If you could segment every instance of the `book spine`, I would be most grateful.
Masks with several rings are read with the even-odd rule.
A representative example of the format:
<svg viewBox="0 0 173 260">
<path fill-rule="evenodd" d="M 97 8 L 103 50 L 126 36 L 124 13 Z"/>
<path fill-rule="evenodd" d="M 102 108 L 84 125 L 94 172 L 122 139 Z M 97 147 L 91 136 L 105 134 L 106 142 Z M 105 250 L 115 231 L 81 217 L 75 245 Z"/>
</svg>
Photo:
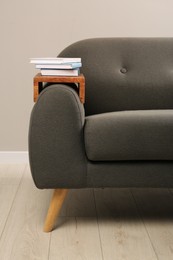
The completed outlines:
<svg viewBox="0 0 173 260">
<path fill-rule="evenodd" d="M 72 63 L 70 64 L 36 64 L 36 69 L 72 69 L 79 68 L 83 65 L 80 63 Z"/>
<path fill-rule="evenodd" d="M 67 64 L 72 63 L 81 62 L 81 58 L 45 58 L 41 59 L 43 58 L 37 58 L 39 59 L 35 58 L 35 60 L 33 57 L 31 60 L 30 58 L 30 63 L 39 64 Z"/>
</svg>

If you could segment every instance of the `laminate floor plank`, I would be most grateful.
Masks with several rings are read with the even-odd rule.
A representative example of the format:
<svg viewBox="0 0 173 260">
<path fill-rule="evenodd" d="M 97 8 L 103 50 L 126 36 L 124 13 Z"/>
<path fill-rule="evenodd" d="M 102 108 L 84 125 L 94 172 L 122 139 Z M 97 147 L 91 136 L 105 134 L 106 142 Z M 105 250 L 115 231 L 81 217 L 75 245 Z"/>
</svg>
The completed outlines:
<svg viewBox="0 0 173 260">
<path fill-rule="evenodd" d="M 54 230 L 51 235 L 50 251 L 49 260 L 61 260 L 59 259 L 68 260 L 102 260 L 102 254 L 100 245 L 100 241 L 98 227 L 96 218 L 83 217 L 60 217 L 59 220 L 60 225 L 58 229 Z"/>
<path fill-rule="evenodd" d="M 93 193 L 93 189 L 70 189 L 68 193 L 61 210 L 59 216 L 72 217 L 96 217 L 96 212 L 94 198 Z"/>
<path fill-rule="evenodd" d="M 68 194 L 61 211 L 54 230 L 51 235 L 50 252 L 49 260 L 62 259 L 76 260 L 80 259 L 97 260 L 102 260 L 102 256 L 96 215 L 95 203 L 93 193 L 93 189 L 73 189 L 69 190 Z"/>
<path fill-rule="evenodd" d="M 47 260 L 48 258 L 49 251 L 50 233 L 43 233 L 43 225 L 44 219 L 46 215 L 46 207 L 48 207 L 49 202 L 51 193 L 47 190 L 38 190 L 34 185 L 30 172 L 29 167 L 26 168 L 26 169 L 12 207 L 2 236 L 0 240 L 0 260 Z"/>
<path fill-rule="evenodd" d="M 156 260 L 157 258 L 152 246 L 145 228 L 142 221 L 139 216 L 137 209 L 132 196 L 128 189 L 95 189 L 95 194 L 96 206 L 98 218 L 99 229 L 102 247 L 104 259 L 107 260 Z"/>
<path fill-rule="evenodd" d="M 159 260 L 173 260 L 173 197 L 168 189 L 131 189 L 138 208 L 141 215 L 154 248 L 156 253 Z"/>
<path fill-rule="evenodd" d="M 54 231 L 50 233 L 43 233 L 43 226 L 52 194 L 53 190 L 40 190 L 36 188 L 31 177 L 29 166 L 25 165 L 0 165 L 0 260 L 80 260 L 141 260 L 173 260 L 173 189 L 78 189 L 70 190 L 64 203 L 60 216 L 57 220 Z"/>
<path fill-rule="evenodd" d="M 1 237 L 5 224 L 9 214 L 11 208 L 21 180 L 24 170 L 26 166 L 25 164 L 0 164 L 0 237 Z"/>
</svg>

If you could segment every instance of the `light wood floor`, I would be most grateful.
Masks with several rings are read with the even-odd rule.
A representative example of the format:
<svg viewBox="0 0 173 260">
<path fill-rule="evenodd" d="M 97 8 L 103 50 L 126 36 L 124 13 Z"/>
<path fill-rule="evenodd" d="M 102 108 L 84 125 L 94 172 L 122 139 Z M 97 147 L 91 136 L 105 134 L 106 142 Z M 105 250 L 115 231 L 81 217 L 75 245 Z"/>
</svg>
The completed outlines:
<svg viewBox="0 0 173 260">
<path fill-rule="evenodd" d="M 57 228 L 51 233 L 43 233 L 42 229 L 52 192 L 51 190 L 38 190 L 33 183 L 28 165 L 5 165 L 0 165 L 0 260 L 57 260 L 61 259 L 66 260 L 115 260 L 173 260 L 173 190 L 163 189 L 95 189 L 73 190 L 70 191 L 64 205 L 57 223 Z"/>
</svg>

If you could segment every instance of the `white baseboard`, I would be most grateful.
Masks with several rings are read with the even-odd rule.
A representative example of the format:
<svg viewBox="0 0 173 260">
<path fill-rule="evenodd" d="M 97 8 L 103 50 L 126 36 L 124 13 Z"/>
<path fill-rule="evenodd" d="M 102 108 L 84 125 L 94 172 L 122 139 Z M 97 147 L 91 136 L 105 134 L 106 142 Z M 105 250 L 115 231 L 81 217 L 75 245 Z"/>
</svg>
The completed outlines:
<svg viewBox="0 0 173 260">
<path fill-rule="evenodd" d="M 28 152 L 29 151 L 0 151 L 0 163 L 29 163 Z"/>
</svg>

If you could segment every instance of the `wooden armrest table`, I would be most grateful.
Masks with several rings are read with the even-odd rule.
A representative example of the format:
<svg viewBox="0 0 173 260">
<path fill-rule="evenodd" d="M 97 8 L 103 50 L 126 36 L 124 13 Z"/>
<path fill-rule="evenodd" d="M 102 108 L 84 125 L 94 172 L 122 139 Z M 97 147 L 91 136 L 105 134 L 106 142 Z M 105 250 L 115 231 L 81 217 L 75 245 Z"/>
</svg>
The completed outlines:
<svg viewBox="0 0 173 260">
<path fill-rule="evenodd" d="M 44 76 L 40 74 L 42 73 L 38 73 L 34 78 L 33 80 L 34 82 L 34 102 L 36 102 L 38 97 L 40 93 L 43 89 L 43 83 L 78 83 L 79 85 L 79 96 L 81 103 L 84 103 L 85 101 L 85 78 L 83 74 L 81 74 L 78 76 Z"/>
</svg>

